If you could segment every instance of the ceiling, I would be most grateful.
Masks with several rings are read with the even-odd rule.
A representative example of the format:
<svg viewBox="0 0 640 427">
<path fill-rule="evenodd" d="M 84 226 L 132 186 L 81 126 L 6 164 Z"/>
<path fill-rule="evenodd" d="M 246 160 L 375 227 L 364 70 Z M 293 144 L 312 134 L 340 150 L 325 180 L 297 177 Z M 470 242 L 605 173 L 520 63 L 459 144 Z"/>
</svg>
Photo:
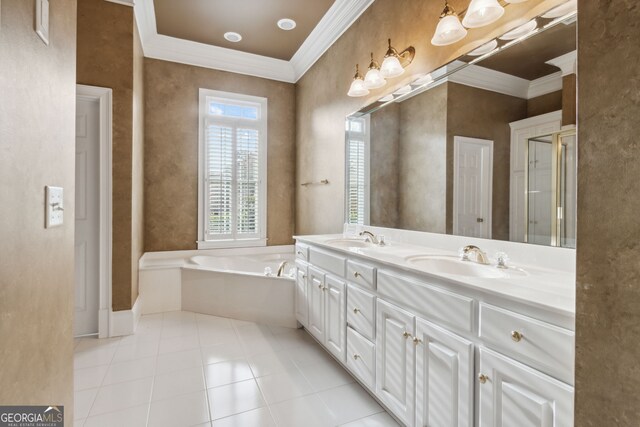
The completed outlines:
<svg viewBox="0 0 640 427">
<path fill-rule="evenodd" d="M 236 50 L 287 61 L 291 59 L 316 26 L 334 4 L 333 0 L 180 0 L 154 0 L 155 16 L 158 34 L 194 42 Z M 281 30 L 275 23 L 282 18 L 292 18 L 297 24 L 296 28 L 290 31 Z M 244 38 L 238 43 L 228 42 L 223 36 L 225 32 L 238 32 Z"/>
<path fill-rule="evenodd" d="M 548 29 L 541 33 L 484 60 L 478 63 L 477 65 L 525 79 L 531 81 L 558 72 L 558 68 L 548 64 L 545 62 L 559 57 L 576 49 L 576 25 L 575 21 L 569 25 L 560 24 Z"/>
</svg>

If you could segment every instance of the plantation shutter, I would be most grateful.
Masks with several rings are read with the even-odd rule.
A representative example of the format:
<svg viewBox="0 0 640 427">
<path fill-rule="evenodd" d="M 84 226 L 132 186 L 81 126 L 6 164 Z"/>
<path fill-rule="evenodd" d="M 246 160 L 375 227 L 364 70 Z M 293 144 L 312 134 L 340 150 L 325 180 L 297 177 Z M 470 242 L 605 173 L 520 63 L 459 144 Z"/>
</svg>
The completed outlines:
<svg viewBox="0 0 640 427">
<path fill-rule="evenodd" d="M 236 174 L 237 178 L 236 201 L 237 199 L 237 219 L 236 232 L 244 237 L 258 233 L 258 215 L 259 205 L 262 201 L 259 198 L 259 160 L 258 156 L 259 142 L 259 132 L 255 129 L 240 128 L 236 130 L 237 142 L 236 160 L 237 170 Z"/>
<path fill-rule="evenodd" d="M 207 181 L 207 224 L 208 234 L 220 238 L 224 237 L 228 238 L 232 237 L 233 217 L 232 195 L 233 191 L 233 157 L 234 151 L 233 128 L 228 126 L 221 126 L 208 121 L 206 127 L 207 157 L 206 161 L 208 174 Z"/>
<path fill-rule="evenodd" d="M 365 224 L 367 215 L 367 199 L 368 195 L 367 174 L 367 154 L 365 121 L 362 119 L 347 119 L 347 161 L 348 167 L 347 190 L 347 222 L 353 224 Z"/>
</svg>

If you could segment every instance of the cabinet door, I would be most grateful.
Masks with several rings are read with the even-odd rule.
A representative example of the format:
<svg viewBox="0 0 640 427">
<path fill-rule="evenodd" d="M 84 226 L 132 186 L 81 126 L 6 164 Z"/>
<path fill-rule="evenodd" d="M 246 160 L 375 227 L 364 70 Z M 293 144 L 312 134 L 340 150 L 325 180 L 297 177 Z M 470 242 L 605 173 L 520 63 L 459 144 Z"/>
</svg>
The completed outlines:
<svg viewBox="0 0 640 427">
<path fill-rule="evenodd" d="M 404 424 L 410 427 L 414 425 L 414 392 L 415 378 L 414 363 L 415 349 L 413 341 L 414 330 L 413 323 L 415 318 L 412 314 L 379 299 L 377 303 L 376 366 L 376 395 Z"/>
<path fill-rule="evenodd" d="M 308 274 L 308 268 L 306 265 L 298 264 L 297 269 L 295 293 L 295 304 L 296 318 L 303 326 L 308 327 L 309 313 L 307 297 L 308 289 L 308 284 L 307 280 Z"/>
<path fill-rule="evenodd" d="M 474 349 L 473 343 L 431 323 L 418 318 L 416 322 L 416 427 L 473 427 Z"/>
<path fill-rule="evenodd" d="M 322 343 L 324 343 L 324 287 L 324 273 L 314 268 L 310 267 L 309 269 L 308 282 L 308 307 L 309 313 L 308 330 L 316 339 Z"/>
<path fill-rule="evenodd" d="M 573 426 L 573 388 L 548 376 L 499 354 L 481 347 L 478 381 L 480 409 L 480 427 L 550 427 Z"/>
<path fill-rule="evenodd" d="M 325 275 L 325 346 L 336 358 L 346 364 L 345 354 L 346 346 L 346 321 L 345 317 L 346 303 L 346 284 L 342 281 L 330 275 Z"/>
</svg>

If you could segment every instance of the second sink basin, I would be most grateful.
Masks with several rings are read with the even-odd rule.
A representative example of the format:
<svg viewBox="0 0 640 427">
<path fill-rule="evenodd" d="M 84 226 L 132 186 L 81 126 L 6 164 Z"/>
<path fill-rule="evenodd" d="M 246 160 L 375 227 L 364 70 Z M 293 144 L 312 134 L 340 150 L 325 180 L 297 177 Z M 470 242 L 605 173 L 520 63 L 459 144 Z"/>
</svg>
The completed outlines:
<svg viewBox="0 0 640 427">
<path fill-rule="evenodd" d="M 423 256 L 413 256 L 406 259 L 408 263 L 420 268 L 424 268 L 430 272 L 451 275 L 470 277 L 487 278 L 502 278 L 506 276 L 505 272 L 498 269 L 494 266 L 477 264 L 472 262 L 462 261 L 452 256 L 421 255 Z"/>
</svg>

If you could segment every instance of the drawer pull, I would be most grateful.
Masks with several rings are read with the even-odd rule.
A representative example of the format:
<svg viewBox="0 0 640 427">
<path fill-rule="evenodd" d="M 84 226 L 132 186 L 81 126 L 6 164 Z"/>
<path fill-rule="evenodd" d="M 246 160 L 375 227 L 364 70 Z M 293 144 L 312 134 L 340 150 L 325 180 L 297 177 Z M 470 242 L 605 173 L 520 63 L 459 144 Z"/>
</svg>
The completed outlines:
<svg viewBox="0 0 640 427">
<path fill-rule="evenodd" d="M 422 340 L 416 337 L 414 337 L 413 340 L 414 345 L 417 346 L 422 343 Z"/>
<path fill-rule="evenodd" d="M 411 338 L 411 334 L 409 332 L 405 331 L 403 334 L 403 337 L 406 339 Z"/>
<path fill-rule="evenodd" d="M 359 354 L 355 353 L 354 353 L 352 357 L 353 357 L 354 360 L 358 360 L 361 356 Z"/>
<path fill-rule="evenodd" d="M 298 252 L 297 250 L 297 254 L 300 255 L 304 257 L 304 253 L 303 252 L 299 250 Z"/>
<path fill-rule="evenodd" d="M 359 278 L 361 275 L 360 273 L 356 271 L 355 273 L 354 271 L 354 276 L 355 278 Z"/>
<path fill-rule="evenodd" d="M 511 337 L 514 342 L 520 342 L 523 338 L 523 334 L 517 331 L 512 331 L 511 333 Z"/>
<path fill-rule="evenodd" d="M 358 308 L 354 308 L 353 311 L 356 315 L 357 314 L 361 312 L 362 311 Z"/>
<path fill-rule="evenodd" d="M 489 379 L 489 377 L 483 374 L 479 374 L 478 379 L 481 384 L 485 384 Z"/>
</svg>

